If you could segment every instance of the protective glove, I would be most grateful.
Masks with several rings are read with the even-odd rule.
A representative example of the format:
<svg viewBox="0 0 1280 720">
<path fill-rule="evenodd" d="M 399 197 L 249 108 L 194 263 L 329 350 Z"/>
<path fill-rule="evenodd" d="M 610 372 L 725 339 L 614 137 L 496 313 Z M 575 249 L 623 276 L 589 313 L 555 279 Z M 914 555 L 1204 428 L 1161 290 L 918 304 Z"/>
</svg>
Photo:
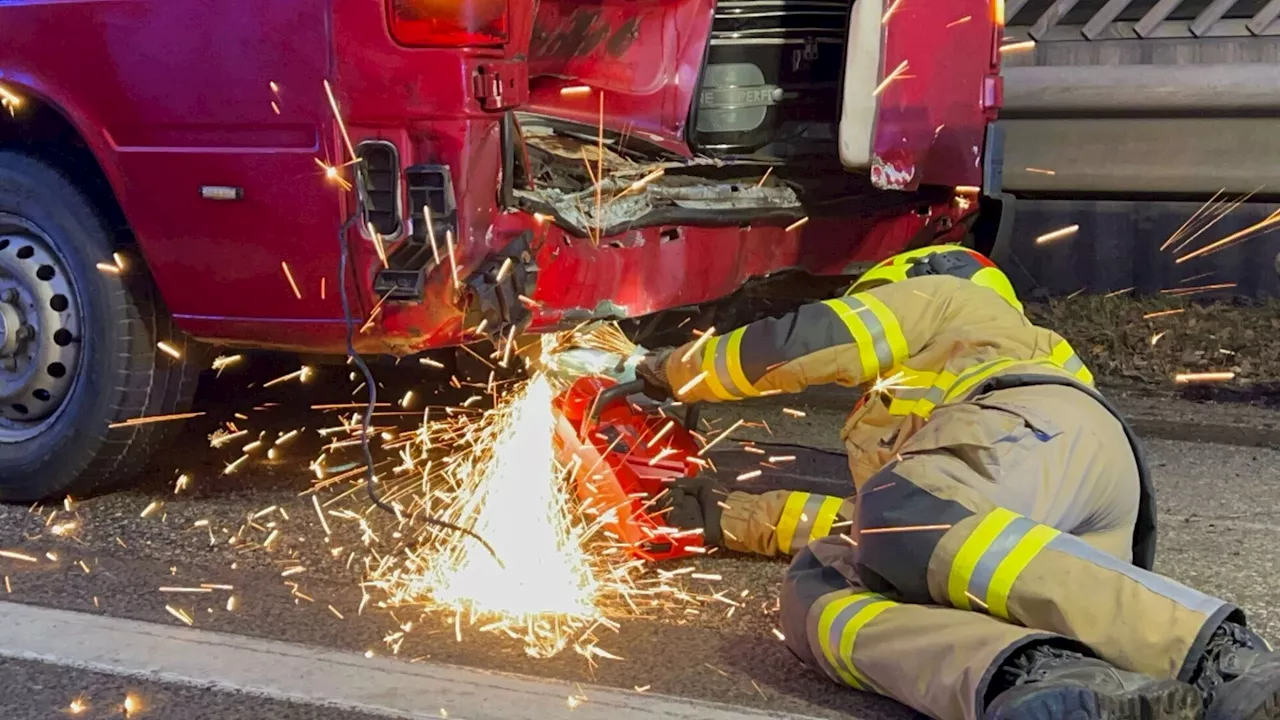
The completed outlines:
<svg viewBox="0 0 1280 720">
<path fill-rule="evenodd" d="M 650 511 L 654 513 L 659 524 L 684 530 L 699 528 L 703 529 L 704 547 L 718 547 L 723 540 L 721 528 L 722 507 L 719 503 L 727 496 L 727 491 L 712 479 L 704 477 L 678 479 L 669 485 L 666 492 L 656 501 Z"/>
<path fill-rule="evenodd" d="M 635 366 L 635 375 L 644 382 L 644 394 L 652 399 L 660 402 L 674 399 L 674 392 L 666 376 L 665 368 L 666 362 L 673 348 L 667 348 L 659 350 L 646 352 Z"/>
</svg>

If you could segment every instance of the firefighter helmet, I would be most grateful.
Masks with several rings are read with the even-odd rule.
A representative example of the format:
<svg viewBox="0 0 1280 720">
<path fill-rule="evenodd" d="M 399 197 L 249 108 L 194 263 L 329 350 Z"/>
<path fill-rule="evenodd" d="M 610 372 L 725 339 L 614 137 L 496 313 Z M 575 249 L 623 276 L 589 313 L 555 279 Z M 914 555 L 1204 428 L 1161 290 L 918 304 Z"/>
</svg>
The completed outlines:
<svg viewBox="0 0 1280 720">
<path fill-rule="evenodd" d="M 966 279 L 994 291 L 1022 313 L 1023 307 L 1009 279 L 990 259 L 974 250 L 958 245 L 936 245 L 903 252 L 879 263 L 861 275 L 849 290 L 849 294 L 864 291 L 880 285 L 899 281 L 912 277 L 928 275 L 950 275 Z"/>
</svg>

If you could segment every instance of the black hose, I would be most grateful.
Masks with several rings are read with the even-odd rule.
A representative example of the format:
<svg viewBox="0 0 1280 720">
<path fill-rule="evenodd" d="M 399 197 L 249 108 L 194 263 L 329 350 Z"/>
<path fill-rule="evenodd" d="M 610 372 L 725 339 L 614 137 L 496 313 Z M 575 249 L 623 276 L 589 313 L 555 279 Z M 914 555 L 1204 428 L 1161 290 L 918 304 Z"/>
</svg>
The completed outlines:
<svg viewBox="0 0 1280 720">
<path fill-rule="evenodd" d="M 348 235 L 359 215 L 354 213 L 340 228 L 338 234 L 340 253 L 338 274 L 341 305 L 344 316 L 346 349 L 348 356 L 362 373 L 367 389 L 367 400 L 360 428 L 361 449 L 364 457 L 366 486 L 369 498 L 374 505 L 398 518 L 399 514 L 379 496 L 374 472 L 374 464 L 369 444 L 369 434 L 372 427 L 372 418 L 377 402 L 377 386 L 368 365 L 356 351 L 354 345 L 355 324 L 349 301 L 346 281 L 349 251 Z M 500 567 L 506 568 L 490 544 L 474 531 L 428 514 L 423 519 L 427 524 L 464 534 L 478 541 L 493 557 Z"/>
</svg>

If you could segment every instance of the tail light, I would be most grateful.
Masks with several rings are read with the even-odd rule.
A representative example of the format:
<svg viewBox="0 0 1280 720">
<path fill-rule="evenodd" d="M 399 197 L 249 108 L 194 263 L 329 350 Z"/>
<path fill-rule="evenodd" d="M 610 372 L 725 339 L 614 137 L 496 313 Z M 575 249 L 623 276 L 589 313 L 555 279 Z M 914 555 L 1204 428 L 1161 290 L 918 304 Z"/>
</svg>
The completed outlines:
<svg viewBox="0 0 1280 720">
<path fill-rule="evenodd" d="M 400 44 L 411 46 L 438 47 L 491 46 L 504 44 L 508 37 L 507 0 L 388 0 L 388 11 L 391 35 Z"/>
</svg>

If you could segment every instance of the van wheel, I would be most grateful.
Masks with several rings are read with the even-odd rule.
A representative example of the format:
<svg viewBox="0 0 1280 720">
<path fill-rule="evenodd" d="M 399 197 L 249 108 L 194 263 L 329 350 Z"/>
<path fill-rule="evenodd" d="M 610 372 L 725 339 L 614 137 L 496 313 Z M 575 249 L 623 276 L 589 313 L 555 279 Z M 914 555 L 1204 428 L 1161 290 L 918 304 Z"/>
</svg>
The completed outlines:
<svg viewBox="0 0 1280 720">
<path fill-rule="evenodd" d="M 0 152 L 0 500 L 24 502 L 90 494 L 136 474 L 156 449 L 176 434 L 182 423 L 117 424 L 137 417 L 180 412 L 189 406 L 200 370 L 195 358 L 188 357 L 188 342 L 171 324 L 140 259 L 135 258 L 116 273 L 111 236 L 93 206 L 71 181 L 47 164 L 15 152 Z M 162 340 L 182 354 L 178 359 L 156 349 Z"/>
</svg>

